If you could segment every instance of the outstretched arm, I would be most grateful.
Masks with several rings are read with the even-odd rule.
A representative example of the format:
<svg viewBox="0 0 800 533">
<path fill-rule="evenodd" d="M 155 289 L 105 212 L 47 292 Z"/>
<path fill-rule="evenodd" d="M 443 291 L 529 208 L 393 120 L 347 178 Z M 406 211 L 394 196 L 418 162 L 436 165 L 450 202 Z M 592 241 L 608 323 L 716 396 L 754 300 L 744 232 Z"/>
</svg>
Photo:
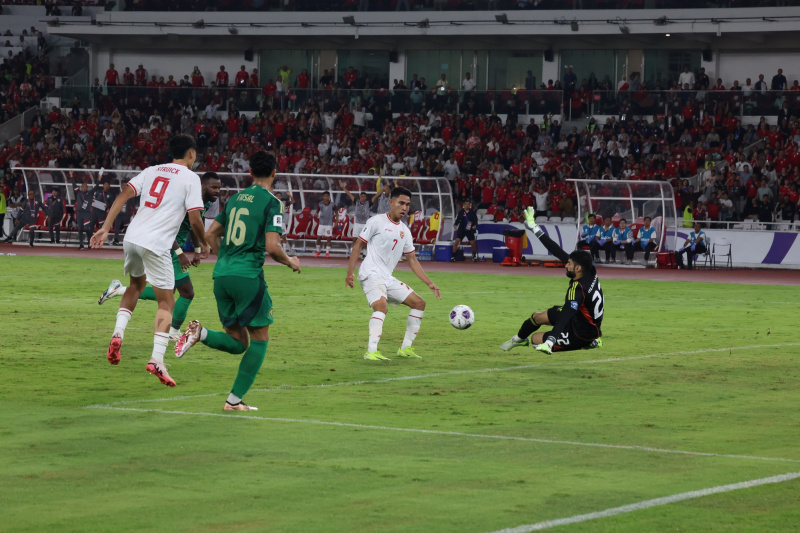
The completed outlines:
<svg viewBox="0 0 800 533">
<path fill-rule="evenodd" d="M 414 252 L 406 254 L 410 268 L 417 277 L 431 289 L 437 299 L 441 299 L 440 289 L 433 283 L 424 271 Z"/>
<path fill-rule="evenodd" d="M 543 231 L 535 222 L 535 211 L 533 207 L 528 207 L 524 212 L 525 220 L 525 224 L 534 234 L 547 249 L 550 253 L 561 261 L 565 263 L 569 260 L 569 255 L 562 249 L 551 239 Z"/>
</svg>

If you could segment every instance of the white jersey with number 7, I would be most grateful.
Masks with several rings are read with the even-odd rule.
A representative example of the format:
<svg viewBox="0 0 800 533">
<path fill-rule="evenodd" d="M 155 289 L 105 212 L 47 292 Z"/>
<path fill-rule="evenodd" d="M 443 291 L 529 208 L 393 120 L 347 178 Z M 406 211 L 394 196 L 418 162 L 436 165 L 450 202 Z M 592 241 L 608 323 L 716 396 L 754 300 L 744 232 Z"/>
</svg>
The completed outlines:
<svg viewBox="0 0 800 533">
<path fill-rule="evenodd" d="M 183 165 L 171 163 L 147 168 L 131 180 L 129 184 L 135 191 L 136 196 L 141 196 L 139 209 L 126 231 L 124 240 L 140 246 L 157 254 L 163 253 L 171 249 L 181 224 L 188 211 L 203 209 L 201 180 L 197 174 Z"/>
<path fill-rule="evenodd" d="M 390 279 L 397 264 L 404 254 L 413 254 L 415 250 L 411 233 L 405 224 L 392 221 L 387 213 L 373 216 L 367 222 L 359 237 L 364 242 L 368 244 L 366 257 L 360 266 L 358 280 L 364 280 L 374 275 L 384 279 Z"/>
</svg>

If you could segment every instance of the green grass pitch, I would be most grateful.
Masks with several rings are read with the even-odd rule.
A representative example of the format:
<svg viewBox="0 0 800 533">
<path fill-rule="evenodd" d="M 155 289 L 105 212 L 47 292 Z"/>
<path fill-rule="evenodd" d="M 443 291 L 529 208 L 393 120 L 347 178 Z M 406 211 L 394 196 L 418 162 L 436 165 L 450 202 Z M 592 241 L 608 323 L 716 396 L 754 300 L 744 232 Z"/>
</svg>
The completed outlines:
<svg viewBox="0 0 800 533">
<path fill-rule="evenodd" d="M 307 268 L 298 276 L 285 267 L 265 267 L 276 313 L 267 358 L 248 400 L 259 412 L 223 415 L 222 406 L 240 359 L 199 345 L 181 360 L 166 356 L 178 388 L 167 389 L 144 370 L 152 345 L 153 302 L 140 302 L 126 333 L 121 365 L 112 368 L 104 359 L 119 299 L 98 307 L 96 300 L 111 279 L 121 275 L 121 260 L 0 257 L 3 296 L 0 308 L 0 399 L 0 532 L 76 531 L 486 532 L 585 514 L 667 496 L 800 471 L 800 409 L 797 287 L 605 280 L 604 348 L 546 356 L 525 348 L 506 353 L 498 349 L 529 313 L 563 302 L 567 279 L 519 275 L 431 274 L 445 296 L 440 302 L 408 271 L 397 274 L 429 301 L 415 347 L 424 360 L 363 361 L 370 313 L 362 292 L 345 288 L 342 268 Z M 556 531 L 798 531 L 800 527 L 800 478 L 556 527 Z M 219 328 L 211 290 L 210 263 L 191 271 L 197 296 L 188 317 Z M 390 306 L 380 347 L 390 357 L 401 343 L 408 309 Z M 472 329 L 458 332 L 449 325 L 447 312 L 457 304 L 470 305 L 478 317 Z"/>
</svg>

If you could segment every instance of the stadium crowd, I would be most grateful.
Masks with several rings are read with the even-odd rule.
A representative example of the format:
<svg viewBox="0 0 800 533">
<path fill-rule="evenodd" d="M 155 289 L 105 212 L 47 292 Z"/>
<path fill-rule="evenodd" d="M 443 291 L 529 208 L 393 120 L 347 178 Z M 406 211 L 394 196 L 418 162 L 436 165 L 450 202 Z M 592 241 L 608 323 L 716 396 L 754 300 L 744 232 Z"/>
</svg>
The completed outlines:
<svg viewBox="0 0 800 533">
<path fill-rule="evenodd" d="M 47 113 L 37 112 L 16 142 L 0 145 L 0 164 L 5 170 L 4 191 L 8 200 L 14 188 L 23 189 L 19 172 L 12 172 L 15 166 L 70 168 L 142 169 L 167 160 L 166 143 L 171 134 L 181 132 L 195 135 L 200 151 L 200 171 L 245 173 L 250 152 L 263 148 L 277 152 L 280 172 L 337 175 L 374 173 L 386 176 L 442 176 L 452 181 L 457 199 L 471 199 L 476 206 L 489 208 L 496 220 L 521 220 L 521 208 L 531 205 L 551 216 L 570 216 L 575 211 L 575 189 L 566 182 L 567 178 L 672 180 L 679 209 L 697 220 L 796 220 L 800 179 L 800 119 L 790 111 L 776 124 L 742 125 L 737 117 L 720 106 L 708 113 L 690 96 L 679 112 L 651 118 L 631 114 L 609 118 L 601 125 L 592 118 L 584 129 L 562 127 L 559 115 L 546 115 L 523 122 L 513 105 L 504 118 L 496 113 L 474 113 L 467 104 L 459 114 L 449 101 L 392 117 L 392 91 L 374 91 L 366 98 L 363 91 L 342 89 L 296 103 L 295 111 L 269 105 L 270 98 L 261 99 L 261 111 L 252 119 L 239 112 L 235 101 L 228 103 L 229 115 L 224 118 L 218 109 L 229 95 L 223 91 L 202 90 L 208 102 L 203 108 L 191 94 L 182 99 L 160 84 L 137 98 L 122 98 L 111 89 L 107 94 L 95 93 L 96 108 L 76 99 L 70 109 L 53 108 Z M 702 171 L 701 180 L 696 187 L 687 180 Z M 745 148 L 759 142 L 758 148 L 746 153 Z"/>
</svg>

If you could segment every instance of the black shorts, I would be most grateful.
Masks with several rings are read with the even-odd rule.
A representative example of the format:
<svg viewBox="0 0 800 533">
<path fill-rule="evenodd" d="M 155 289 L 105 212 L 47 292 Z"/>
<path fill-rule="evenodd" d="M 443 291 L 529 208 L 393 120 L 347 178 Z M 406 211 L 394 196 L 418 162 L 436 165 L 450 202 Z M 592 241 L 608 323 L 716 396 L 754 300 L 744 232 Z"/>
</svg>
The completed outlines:
<svg viewBox="0 0 800 533">
<path fill-rule="evenodd" d="M 573 330 L 570 328 L 561 334 L 560 338 L 556 338 L 552 351 L 561 351 L 578 350 L 590 346 L 594 339 L 583 339 L 577 336 Z M 562 306 L 555 306 L 547 310 L 547 314 L 548 320 L 551 325 L 555 325 L 558 321 L 562 312 Z M 546 339 L 549 333 L 545 333 L 545 339 Z"/>
<path fill-rule="evenodd" d="M 466 231 L 459 230 L 456 237 L 457 242 L 459 242 L 463 241 L 465 237 L 470 241 L 474 241 L 475 239 L 475 231 L 473 228 L 472 230 Z"/>
</svg>

